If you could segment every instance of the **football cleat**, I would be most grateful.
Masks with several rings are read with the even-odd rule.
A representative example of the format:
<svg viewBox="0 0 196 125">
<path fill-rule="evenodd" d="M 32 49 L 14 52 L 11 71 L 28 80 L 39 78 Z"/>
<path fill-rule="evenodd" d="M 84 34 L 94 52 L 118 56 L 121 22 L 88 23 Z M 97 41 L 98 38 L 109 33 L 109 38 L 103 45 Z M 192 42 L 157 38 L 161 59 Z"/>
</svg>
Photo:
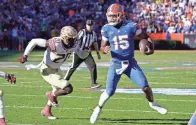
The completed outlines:
<svg viewBox="0 0 196 125">
<path fill-rule="evenodd" d="M 153 109 L 160 113 L 161 114 L 167 114 L 167 109 L 164 108 L 160 105 L 155 102 L 149 102 L 149 106 Z"/>
<path fill-rule="evenodd" d="M 101 109 L 98 105 L 94 110 L 90 118 L 90 122 L 91 124 L 95 124 L 101 112 Z"/>
<path fill-rule="evenodd" d="M 47 105 L 47 107 L 46 105 L 42 111 L 41 110 L 41 115 L 46 117 L 51 120 L 55 120 L 56 118 L 56 117 L 52 115 L 51 111 L 51 107 Z"/>
<path fill-rule="evenodd" d="M 6 118 L 0 118 L 0 125 L 7 125 L 5 119 Z"/>
<path fill-rule="evenodd" d="M 51 105 L 55 107 L 58 107 L 58 104 L 57 99 L 53 94 L 52 92 L 46 92 L 46 97 L 47 95 L 49 102 L 50 100 Z"/>
<path fill-rule="evenodd" d="M 97 83 L 96 84 L 92 84 L 91 87 L 91 89 L 97 88 L 101 87 L 101 85 Z"/>
</svg>

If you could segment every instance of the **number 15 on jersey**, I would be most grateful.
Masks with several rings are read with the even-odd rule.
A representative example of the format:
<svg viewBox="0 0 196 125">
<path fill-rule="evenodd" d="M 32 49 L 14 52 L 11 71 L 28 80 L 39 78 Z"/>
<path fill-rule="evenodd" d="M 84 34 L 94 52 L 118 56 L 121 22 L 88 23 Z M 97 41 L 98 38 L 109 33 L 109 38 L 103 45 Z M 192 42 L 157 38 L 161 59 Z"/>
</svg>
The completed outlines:
<svg viewBox="0 0 196 125">
<path fill-rule="evenodd" d="M 129 46 L 128 35 L 119 35 L 121 36 L 116 36 L 113 38 L 115 49 L 116 50 L 121 50 L 119 49 L 123 50 L 127 49 Z"/>
</svg>

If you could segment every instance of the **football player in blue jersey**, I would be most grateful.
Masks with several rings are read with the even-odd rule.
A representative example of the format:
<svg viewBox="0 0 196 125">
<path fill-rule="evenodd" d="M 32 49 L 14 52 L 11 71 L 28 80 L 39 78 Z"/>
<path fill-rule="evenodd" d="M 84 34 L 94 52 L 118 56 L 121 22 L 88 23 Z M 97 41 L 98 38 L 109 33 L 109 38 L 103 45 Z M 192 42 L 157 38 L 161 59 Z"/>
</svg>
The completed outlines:
<svg viewBox="0 0 196 125">
<path fill-rule="evenodd" d="M 148 51 L 145 51 L 146 56 L 154 53 L 154 47 L 152 41 L 148 35 L 140 30 L 134 22 L 127 22 L 124 18 L 124 7 L 119 4 L 115 3 L 115 4 L 110 5 L 108 9 L 106 14 L 108 23 L 102 27 L 102 32 L 101 30 L 102 36 L 101 51 L 105 54 L 111 52 L 111 58 L 112 56 L 111 62 L 108 73 L 107 80 L 106 90 L 101 94 L 98 105 L 97 105 L 92 114 L 90 118 L 90 122 L 93 124 L 95 123 L 99 116 L 102 108 L 107 101 L 115 92 L 118 83 L 120 79 L 122 74 L 124 74 L 128 76 L 130 80 L 131 80 L 135 83 L 141 88 L 145 95 L 149 103 L 149 106 L 153 109 L 157 111 L 161 114 L 166 114 L 167 110 L 155 102 L 154 100 L 152 91 L 144 74 L 142 70 L 137 63 L 137 62 L 134 57 L 134 37 L 136 36 L 140 38 L 141 39 L 146 39 L 150 42 L 152 46 L 146 46 L 147 50 Z"/>
</svg>

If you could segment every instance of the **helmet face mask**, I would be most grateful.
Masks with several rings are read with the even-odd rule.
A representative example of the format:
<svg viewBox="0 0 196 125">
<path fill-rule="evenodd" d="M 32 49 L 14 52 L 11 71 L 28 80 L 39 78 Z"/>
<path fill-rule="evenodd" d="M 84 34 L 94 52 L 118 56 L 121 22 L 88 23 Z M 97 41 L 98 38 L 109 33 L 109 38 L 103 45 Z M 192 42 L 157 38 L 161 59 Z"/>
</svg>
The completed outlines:
<svg viewBox="0 0 196 125">
<path fill-rule="evenodd" d="M 68 48 L 73 48 L 76 44 L 76 38 L 66 38 L 66 42 L 67 43 L 63 42 L 65 47 Z"/>
<path fill-rule="evenodd" d="M 107 10 L 106 16 L 107 18 L 108 24 L 112 25 L 116 25 L 122 21 L 123 21 L 124 17 L 124 9 L 121 5 L 116 3 L 117 4 L 114 4 L 110 5 L 110 6 Z"/>
<path fill-rule="evenodd" d="M 117 14 L 107 14 L 107 17 L 108 23 L 112 25 L 112 24 L 115 25 L 119 23 L 120 22 L 119 18 Z"/>
</svg>

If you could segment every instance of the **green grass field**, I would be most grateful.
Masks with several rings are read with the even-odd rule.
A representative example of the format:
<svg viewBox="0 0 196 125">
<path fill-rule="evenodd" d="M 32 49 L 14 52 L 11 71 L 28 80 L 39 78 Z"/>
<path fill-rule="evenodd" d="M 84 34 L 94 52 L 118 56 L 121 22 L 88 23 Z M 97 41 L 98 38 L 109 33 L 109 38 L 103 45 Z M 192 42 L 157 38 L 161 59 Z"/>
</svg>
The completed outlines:
<svg viewBox="0 0 196 125">
<path fill-rule="evenodd" d="M 25 70 L 24 65 L 17 63 L 18 57 L 22 55 L 22 53 L 0 52 L 0 69 L 7 72 L 14 73 L 17 78 L 17 84 L 15 85 L 8 84 L 4 79 L 0 79 L 0 87 L 5 91 L 6 119 L 9 125 L 90 125 L 89 120 L 93 108 L 97 105 L 101 92 L 97 91 L 88 91 L 84 88 L 90 87 L 91 81 L 89 72 L 85 65 L 74 73 L 70 81 L 74 87 L 73 93 L 64 97 L 59 97 L 60 108 L 53 108 L 53 114 L 59 118 L 56 120 L 48 120 L 40 115 L 40 111 L 45 105 L 47 100 L 44 93 L 51 90 L 50 85 L 42 79 L 38 70 L 31 70 L 29 71 Z M 196 108 L 196 95 L 177 95 L 153 94 L 156 101 L 168 109 L 168 115 L 162 115 L 159 114 L 148 106 L 148 103 L 143 94 L 138 94 L 116 93 L 105 106 L 99 119 L 96 124 L 99 125 L 170 125 L 186 125 L 192 114 Z M 162 88 L 163 92 L 167 88 L 171 88 L 194 89 L 196 86 L 196 60 L 195 51 L 157 51 L 154 55 L 148 56 L 141 55 L 138 51 L 135 56 L 139 64 L 145 73 L 152 88 Z M 102 55 L 102 60 L 98 61 L 94 53 L 93 54 L 98 66 L 98 81 L 102 86 L 103 90 L 105 87 L 108 67 L 102 64 L 108 65 L 110 56 L 108 55 Z M 137 88 L 135 84 L 130 81 L 126 76 L 123 76 L 118 84 L 118 88 Z M 28 64 L 32 63 L 37 64 L 41 61 L 43 52 L 39 51 L 40 52 L 32 52 L 28 60 Z M 178 94 L 183 94 L 183 92 L 178 92 Z M 67 62 L 71 62 L 70 58 Z"/>
</svg>

